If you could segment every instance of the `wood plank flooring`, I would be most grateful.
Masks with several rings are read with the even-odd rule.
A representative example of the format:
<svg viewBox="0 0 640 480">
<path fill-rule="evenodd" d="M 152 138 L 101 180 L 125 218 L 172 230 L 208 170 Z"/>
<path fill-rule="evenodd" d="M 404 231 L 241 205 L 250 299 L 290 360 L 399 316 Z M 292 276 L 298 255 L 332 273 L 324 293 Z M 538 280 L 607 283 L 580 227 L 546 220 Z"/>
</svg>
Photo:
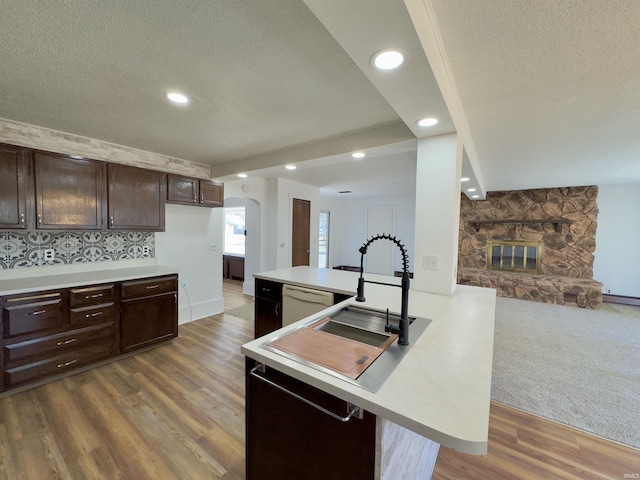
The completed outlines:
<svg viewBox="0 0 640 480">
<path fill-rule="evenodd" d="M 169 344 L 42 386 L 0 399 L 0 478 L 13 480 L 66 479 L 216 479 L 241 480 L 245 478 L 244 455 L 244 360 L 239 350 L 241 344 L 251 339 L 254 325 L 227 314 L 220 314 L 180 326 L 180 336 Z M 442 447 L 433 479 L 622 479 L 640 472 L 640 452 L 524 413 L 492 402 L 490 425 L 489 455 L 482 457 L 463 455 Z M 225 301 L 229 309 L 251 302 L 253 298 L 241 294 L 241 282 L 225 282 Z"/>
</svg>

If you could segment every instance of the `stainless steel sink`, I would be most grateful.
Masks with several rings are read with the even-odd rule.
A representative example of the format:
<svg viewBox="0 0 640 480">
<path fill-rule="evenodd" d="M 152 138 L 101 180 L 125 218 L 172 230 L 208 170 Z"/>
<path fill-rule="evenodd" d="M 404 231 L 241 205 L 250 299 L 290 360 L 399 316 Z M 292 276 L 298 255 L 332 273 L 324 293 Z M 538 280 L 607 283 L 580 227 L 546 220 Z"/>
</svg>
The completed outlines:
<svg viewBox="0 0 640 480">
<path fill-rule="evenodd" d="M 390 323 L 398 325 L 400 314 L 353 305 L 349 305 L 322 317 L 317 317 L 298 328 L 311 327 L 341 337 L 357 341 L 384 349 L 383 353 L 355 380 L 322 366 L 287 352 L 274 348 L 267 344 L 282 337 L 271 338 L 260 346 L 266 349 L 370 391 L 377 392 L 411 348 L 425 331 L 431 320 L 419 317 L 410 317 L 411 325 L 409 332 L 410 345 L 405 346 L 399 345 L 397 341 L 397 335 L 385 332 L 385 325 L 388 316 Z M 285 336 L 292 332 L 288 332 L 281 336 Z"/>
</svg>

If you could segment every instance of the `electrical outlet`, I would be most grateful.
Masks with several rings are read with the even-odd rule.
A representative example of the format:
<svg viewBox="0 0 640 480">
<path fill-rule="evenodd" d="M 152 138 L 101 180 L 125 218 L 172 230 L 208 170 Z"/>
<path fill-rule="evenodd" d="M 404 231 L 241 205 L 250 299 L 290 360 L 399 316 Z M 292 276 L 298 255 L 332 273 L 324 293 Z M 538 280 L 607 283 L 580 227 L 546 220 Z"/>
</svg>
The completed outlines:
<svg viewBox="0 0 640 480">
<path fill-rule="evenodd" d="M 209 246 L 209 250 L 212 251 L 216 251 L 217 249 L 217 245 L 214 243 L 210 243 Z"/>
<path fill-rule="evenodd" d="M 142 247 L 142 253 L 145 255 L 149 255 L 150 253 L 150 247 L 146 245 Z"/>
<path fill-rule="evenodd" d="M 55 250 L 53 249 L 45 249 L 44 251 L 43 249 L 43 254 L 42 256 L 43 260 L 47 261 L 51 261 L 55 259 Z"/>
<path fill-rule="evenodd" d="M 610 294 L 611 290 L 609 289 L 607 289 L 607 294 Z"/>
<path fill-rule="evenodd" d="M 423 267 L 424 269 L 433 270 L 438 270 L 438 256 L 432 255 L 424 255 L 423 258 Z"/>
</svg>

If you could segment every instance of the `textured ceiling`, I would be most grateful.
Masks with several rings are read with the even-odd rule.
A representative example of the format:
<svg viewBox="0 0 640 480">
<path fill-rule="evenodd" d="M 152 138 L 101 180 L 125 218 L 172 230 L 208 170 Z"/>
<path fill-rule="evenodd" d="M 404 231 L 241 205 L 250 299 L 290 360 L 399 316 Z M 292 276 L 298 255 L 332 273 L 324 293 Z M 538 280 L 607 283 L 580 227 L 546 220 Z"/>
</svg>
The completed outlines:
<svg viewBox="0 0 640 480">
<path fill-rule="evenodd" d="M 406 5 L 421 5 L 434 14 L 429 25 L 420 25 L 399 0 L 67 0 L 0 0 L 0 117 L 68 132 L 215 166 L 214 176 L 228 176 L 241 170 L 277 176 L 276 165 L 298 161 L 301 167 L 287 177 L 317 185 L 327 192 L 348 188 L 366 195 L 414 190 L 414 167 L 408 160 L 407 139 L 453 131 L 454 126 L 425 55 L 417 38 L 423 29 L 437 30 L 445 68 L 456 91 L 455 102 L 465 114 L 465 139 L 484 191 L 574 185 L 640 183 L 640 0 L 405 0 Z M 394 75 L 371 71 L 367 58 L 381 47 L 399 45 L 409 52 L 409 63 Z M 169 104 L 163 95 L 170 89 L 182 90 L 194 100 L 182 109 Z M 440 125 L 427 133 L 415 129 L 415 119 L 422 114 L 440 117 Z M 352 164 L 344 161 L 354 148 L 368 148 L 370 163 Z"/>
<path fill-rule="evenodd" d="M 501 0 L 431 0 L 450 66 L 468 122 L 487 190 L 595 184 L 640 183 L 640 0 L 533 0 L 523 1 Z"/>
<path fill-rule="evenodd" d="M 120 0 L 98 1 L 0 0 L 0 33 L 1 37 L 0 116 L 212 165 L 399 120 L 397 115 L 301 0 L 238 1 L 212 0 Z M 185 92 L 194 100 L 188 107 L 178 108 L 165 101 L 165 92 L 174 88 Z"/>
</svg>

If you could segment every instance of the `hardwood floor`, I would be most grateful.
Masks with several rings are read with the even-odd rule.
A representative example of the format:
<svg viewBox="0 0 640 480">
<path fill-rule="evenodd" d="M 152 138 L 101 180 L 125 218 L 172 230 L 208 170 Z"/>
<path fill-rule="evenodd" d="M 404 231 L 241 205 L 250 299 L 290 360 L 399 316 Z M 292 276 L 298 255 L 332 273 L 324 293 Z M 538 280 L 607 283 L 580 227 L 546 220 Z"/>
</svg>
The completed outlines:
<svg viewBox="0 0 640 480">
<path fill-rule="evenodd" d="M 244 360 L 239 350 L 241 344 L 251 339 L 254 325 L 227 314 L 220 314 L 180 326 L 180 336 L 169 344 L 42 386 L 0 399 L 0 478 L 7 479 L 217 479 L 241 480 L 245 478 L 244 455 Z M 433 479 L 620 479 L 640 473 L 640 452 L 524 413 L 492 402 L 490 425 L 489 454 L 483 457 L 463 455 L 442 447 Z M 254 299 L 241 293 L 241 282 L 225 282 L 225 302 L 230 310 Z"/>
</svg>

